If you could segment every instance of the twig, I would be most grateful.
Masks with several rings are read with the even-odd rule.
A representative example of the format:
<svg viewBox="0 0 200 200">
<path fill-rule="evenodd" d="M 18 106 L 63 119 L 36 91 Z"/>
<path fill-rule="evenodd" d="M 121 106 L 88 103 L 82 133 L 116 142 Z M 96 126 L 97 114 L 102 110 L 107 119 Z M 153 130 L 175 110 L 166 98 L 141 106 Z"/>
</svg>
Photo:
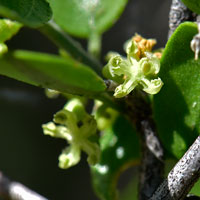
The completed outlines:
<svg viewBox="0 0 200 200">
<path fill-rule="evenodd" d="M 83 63 L 92 68 L 98 75 L 102 76 L 101 71 L 101 65 L 98 60 L 97 60 L 85 51 L 78 42 L 74 40 L 68 35 L 60 29 L 60 27 L 52 21 L 39 28 L 39 30 L 43 33 L 51 40 L 60 48 L 66 50 L 70 55 L 78 60 Z"/>
<path fill-rule="evenodd" d="M 148 120 L 141 122 L 141 128 L 143 131 L 142 136 L 141 134 L 142 140 L 142 154 L 141 167 L 140 178 L 139 193 L 140 191 L 139 198 L 141 200 L 145 200 L 150 198 L 157 188 L 159 184 L 163 181 L 164 168 L 163 155 L 163 150 L 160 144 L 160 142 L 155 131 L 155 130 L 152 129 L 151 125 L 152 123 Z"/>
<path fill-rule="evenodd" d="M 156 191 L 150 200 L 183 200 L 191 189 L 194 184 L 198 179 L 200 176 L 200 136 L 198 136 L 198 137 L 193 144 L 189 149 L 170 172 L 168 176 Z"/>
<path fill-rule="evenodd" d="M 155 129 L 155 126 L 151 114 L 151 108 L 149 104 L 145 100 L 145 96 L 141 93 L 134 91 L 134 93 L 128 96 L 126 101 L 128 106 L 127 110 L 129 118 L 135 125 L 139 134 L 140 139 L 142 147 L 142 151 L 141 168 L 140 172 L 139 195 L 139 200 L 145 200 L 149 199 L 158 187 L 163 180 L 164 174 L 163 150 Z"/>
<path fill-rule="evenodd" d="M 10 200 L 48 200 L 44 197 L 43 197 L 35 192 L 29 189 L 25 186 L 17 182 L 10 181 L 7 177 L 4 176 L 2 172 L 0 172 L 0 197 Z"/>
<path fill-rule="evenodd" d="M 169 15 L 169 27 L 168 38 L 170 38 L 170 37 L 175 30 L 182 22 L 187 21 L 195 21 L 196 19 L 196 14 L 192 13 L 181 1 L 182 0 L 172 0 L 172 2 Z"/>
</svg>

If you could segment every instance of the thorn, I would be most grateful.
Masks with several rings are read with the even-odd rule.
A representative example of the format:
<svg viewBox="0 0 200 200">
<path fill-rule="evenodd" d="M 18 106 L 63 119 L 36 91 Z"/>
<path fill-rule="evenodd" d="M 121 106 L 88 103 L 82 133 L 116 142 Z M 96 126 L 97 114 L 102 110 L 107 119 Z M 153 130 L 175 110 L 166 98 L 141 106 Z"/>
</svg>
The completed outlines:
<svg viewBox="0 0 200 200">
<path fill-rule="evenodd" d="M 194 50 L 195 56 L 195 60 L 197 60 L 199 55 L 200 49 L 200 33 L 198 33 L 198 34 L 194 36 L 192 40 L 190 45 L 192 50 L 193 52 Z"/>
<path fill-rule="evenodd" d="M 190 45 L 191 45 L 192 52 L 193 50 L 195 54 L 195 60 L 198 60 L 199 53 L 200 51 L 200 15 L 198 15 L 196 19 L 196 21 L 198 29 L 198 34 L 195 35 L 192 40 Z"/>
</svg>

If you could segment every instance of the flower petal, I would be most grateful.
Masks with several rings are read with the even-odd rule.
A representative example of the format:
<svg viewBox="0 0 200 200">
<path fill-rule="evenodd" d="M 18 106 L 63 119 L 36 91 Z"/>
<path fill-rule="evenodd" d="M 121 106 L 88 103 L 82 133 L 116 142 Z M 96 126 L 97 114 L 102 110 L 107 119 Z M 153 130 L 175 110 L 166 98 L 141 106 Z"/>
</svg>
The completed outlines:
<svg viewBox="0 0 200 200">
<path fill-rule="evenodd" d="M 115 56 L 111 57 L 111 58 L 108 63 L 108 67 L 111 75 L 113 78 L 115 75 L 120 76 L 126 74 L 128 71 L 129 73 L 130 65 L 125 59 L 124 59 L 119 55 Z"/>
<path fill-rule="evenodd" d="M 75 165 L 80 161 L 80 156 L 81 152 L 79 147 L 75 145 L 71 145 L 71 146 L 64 149 L 59 157 L 59 167 L 63 169 L 66 169 Z"/>
<path fill-rule="evenodd" d="M 163 84 L 162 80 L 160 78 L 149 81 L 148 79 L 144 78 L 140 81 L 140 83 L 143 87 L 143 91 L 144 91 L 150 94 L 157 94 L 160 90 L 162 88 Z"/>
<path fill-rule="evenodd" d="M 119 85 L 115 90 L 114 96 L 117 98 L 119 98 L 123 97 L 127 95 L 137 86 L 138 82 L 133 79 L 129 80 L 127 80 L 129 79 L 125 80 L 123 84 Z"/>
<path fill-rule="evenodd" d="M 69 141 L 73 138 L 72 137 L 69 132 L 67 128 L 64 126 L 56 126 L 53 122 L 49 122 L 49 123 L 42 125 L 43 131 L 45 135 L 50 135 L 52 137 L 60 138 L 65 139 Z"/>
<path fill-rule="evenodd" d="M 160 70 L 160 62 L 158 58 L 151 53 L 149 52 L 145 52 L 146 57 L 142 58 L 139 62 L 139 65 L 141 70 L 144 75 L 154 75 L 158 74 L 158 73 Z"/>
<path fill-rule="evenodd" d="M 92 143 L 94 142 L 87 141 L 87 144 L 86 141 L 82 147 L 83 150 L 88 156 L 87 160 L 90 165 L 94 165 L 95 164 L 99 161 L 100 155 L 100 149 L 98 144 L 96 143 Z"/>
<path fill-rule="evenodd" d="M 130 40 L 130 42 L 129 40 L 126 46 L 126 49 L 127 57 L 131 64 L 133 64 L 133 60 L 137 60 L 137 61 L 139 60 L 138 53 L 138 49 L 137 44 L 134 40 Z"/>
</svg>

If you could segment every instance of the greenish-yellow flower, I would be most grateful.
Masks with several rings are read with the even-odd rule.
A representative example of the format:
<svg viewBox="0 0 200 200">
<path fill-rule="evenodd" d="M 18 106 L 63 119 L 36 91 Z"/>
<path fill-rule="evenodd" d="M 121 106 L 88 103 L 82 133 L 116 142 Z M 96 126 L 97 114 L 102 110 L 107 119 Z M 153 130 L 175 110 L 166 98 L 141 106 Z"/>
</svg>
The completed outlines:
<svg viewBox="0 0 200 200">
<path fill-rule="evenodd" d="M 117 98 L 123 97 L 129 94 L 136 86 L 140 86 L 146 92 L 150 94 L 155 94 L 159 92 L 163 84 L 162 80 L 159 78 L 155 78 L 159 72 L 160 68 L 160 60 L 152 53 L 148 51 L 143 52 L 143 57 L 138 57 L 138 52 L 139 50 L 136 41 L 130 40 L 126 45 L 127 58 L 124 58 L 119 55 L 115 54 L 111 57 L 108 63 L 105 67 L 106 70 L 103 71 L 105 76 L 106 77 L 115 81 L 118 82 L 119 85 L 115 90 L 114 96 Z M 121 77 L 121 79 L 118 78 Z"/>
<path fill-rule="evenodd" d="M 70 145 L 64 149 L 62 153 L 59 157 L 59 167 L 66 169 L 77 164 L 80 160 L 81 151 L 84 151 L 88 156 L 88 162 L 92 165 L 97 163 L 100 155 L 100 150 L 99 145 L 95 142 L 90 139 L 96 135 L 97 125 L 94 117 L 86 113 L 84 109 L 83 105 L 79 99 L 73 99 L 60 111 L 54 115 L 54 122 L 50 122 L 44 125 L 43 126 L 44 134 L 59 138 L 65 139 Z"/>
</svg>

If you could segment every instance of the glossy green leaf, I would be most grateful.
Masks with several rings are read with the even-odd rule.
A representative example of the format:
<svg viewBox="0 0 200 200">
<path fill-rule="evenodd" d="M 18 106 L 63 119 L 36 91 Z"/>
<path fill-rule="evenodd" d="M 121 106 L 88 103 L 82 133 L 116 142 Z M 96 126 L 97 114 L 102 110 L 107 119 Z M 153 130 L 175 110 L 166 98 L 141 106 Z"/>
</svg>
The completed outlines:
<svg viewBox="0 0 200 200">
<path fill-rule="evenodd" d="M 52 13 L 48 3 L 47 4 L 46 0 L 0 0 L 0 15 L 1 15 L 8 18 L 16 20 L 23 23 L 28 26 L 33 27 L 38 27 L 42 25 L 51 19 Z"/>
<path fill-rule="evenodd" d="M 100 199 L 105 200 L 114 200 L 118 199 L 118 194 L 116 189 L 117 183 L 118 178 L 121 173 L 130 166 L 138 164 L 139 160 L 139 141 L 134 130 L 129 122 L 123 117 L 119 116 L 114 123 L 112 127 L 108 128 L 104 131 L 104 135 L 101 137 L 100 144 L 102 152 L 101 155 L 100 162 L 93 167 L 91 167 L 92 178 L 93 180 L 93 185 L 96 192 Z"/>
<path fill-rule="evenodd" d="M 32 52 L 26 51 L 16 51 L 6 55 L 0 59 L 0 74 L 34 85 L 52 89 L 67 93 L 84 95 L 89 94 L 95 94 L 99 92 L 103 92 L 106 87 L 102 79 L 94 72 L 88 67 L 73 60 L 63 58 L 53 55 Z"/>
<path fill-rule="evenodd" d="M 200 59 L 194 61 L 194 54 L 190 48 L 190 43 L 193 37 L 197 32 L 197 27 L 195 23 L 187 22 L 180 25 L 169 40 L 163 53 L 161 60 L 161 68 L 159 76 L 164 81 L 164 85 L 160 92 L 154 96 L 154 115 L 159 133 L 163 144 L 168 151 L 178 158 L 180 158 L 192 142 L 200 132 L 200 63 Z"/>
<path fill-rule="evenodd" d="M 89 37 L 90 33 L 94 31 L 100 34 L 102 33 L 114 24 L 117 19 L 122 12 L 128 0 L 95 0 L 91 1 L 85 0 L 49 0 L 54 16 L 54 20 L 66 31 L 73 35 L 80 37 Z"/>
<path fill-rule="evenodd" d="M 200 14 L 200 1 L 198 0 L 182 0 L 182 1 L 189 9 L 198 14 Z"/>
</svg>

